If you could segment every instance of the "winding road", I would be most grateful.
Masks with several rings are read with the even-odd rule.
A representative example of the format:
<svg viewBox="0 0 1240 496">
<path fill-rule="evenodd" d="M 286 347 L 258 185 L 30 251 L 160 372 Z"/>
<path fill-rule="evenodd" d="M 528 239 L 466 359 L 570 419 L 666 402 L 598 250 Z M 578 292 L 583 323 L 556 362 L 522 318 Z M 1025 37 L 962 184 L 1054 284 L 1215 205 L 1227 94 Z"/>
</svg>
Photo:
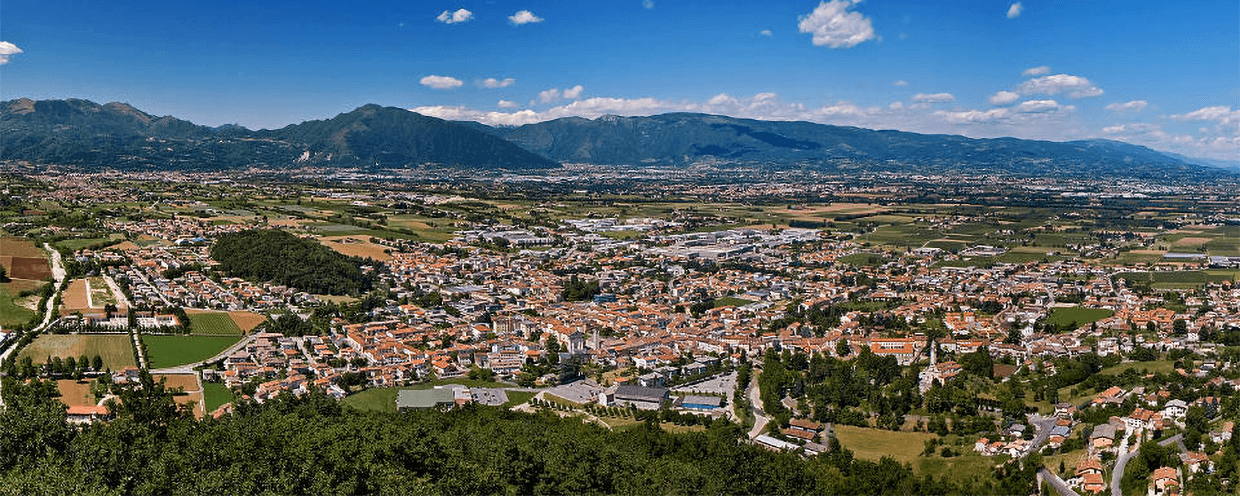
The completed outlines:
<svg viewBox="0 0 1240 496">
<path fill-rule="evenodd" d="M 1118 458 L 1114 469 L 1112 473 L 1111 486 L 1111 492 L 1112 496 L 1123 496 L 1121 485 L 1121 481 L 1124 471 L 1129 460 L 1139 454 L 1139 444 L 1138 447 L 1128 452 L 1124 453 Z M 1166 446 L 1174 443 L 1178 444 L 1179 449 L 1183 452 L 1185 448 L 1182 442 L 1183 437 L 1181 433 L 1158 442 L 1159 446 Z M 1122 448 L 1127 446 L 1126 437 Z"/>
<path fill-rule="evenodd" d="M 1054 489 L 1062 496 L 1080 496 L 1070 486 L 1057 475 L 1043 467 L 1038 469 L 1037 473 L 1039 478 L 1044 481 L 1049 482 Z"/>
<path fill-rule="evenodd" d="M 53 285 L 53 293 L 47 300 L 45 307 L 45 313 L 43 321 L 33 329 L 25 332 L 36 334 L 46 329 L 52 321 L 53 313 L 55 306 L 55 301 L 59 293 L 60 286 L 66 277 L 66 272 L 63 266 L 60 253 L 52 248 L 47 242 L 42 245 L 46 251 L 49 252 L 52 264 L 52 271 L 54 280 Z M 4 363 L 17 348 L 16 346 L 9 346 L 0 356 L 0 363 Z M 2 393 L 0 393 L 0 407 L 4 406 Z"/>
<path fill-rule="evenodd" d="M 747 436 L 751 439 L 755 438 L 763 432 L 766 425 L 769 421 L 769 418 L 765 416 L 761 406 L 761 400 L 758 382 L 759 370 L 755 369 L 750 386 L 747 392 L 750 400 L 752 412 L 755 418 L 755 424 Z"/>
</svg>

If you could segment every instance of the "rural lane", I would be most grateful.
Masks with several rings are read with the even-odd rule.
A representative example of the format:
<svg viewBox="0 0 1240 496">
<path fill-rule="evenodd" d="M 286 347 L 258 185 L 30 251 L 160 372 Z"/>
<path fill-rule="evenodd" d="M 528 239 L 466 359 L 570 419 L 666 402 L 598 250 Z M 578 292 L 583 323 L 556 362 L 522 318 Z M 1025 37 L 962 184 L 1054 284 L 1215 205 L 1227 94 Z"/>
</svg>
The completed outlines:
<svg viewBox="0 0 1240 496">
<path fill-rule="evenodd" d="M 1112 496 L 1123 496 L 1121 488 L 1121 481 L 1126 465 L 1131 458 L 1139 454 L 1139 445 L 1131 451 L 1123 454 L 1117 460 L 1115 468 L 1112 474 L 1111 487 Z M 1182 443 L 1183 437 L 1181 433 L 1158 442 L 1159 446 L 1166 446 L 1174 443 L 1178 444 L 1182 452 L 1185 449 Z M 1127 439 L 1125 438 L 1122 448 L 1127 446 Z"/>
<path fill-rule="evenodd" d="M 52 271 L 54 279 L 53 286 L 53 293 L 46 302 L 44 319 L 37 327 L 25 332 L 36 333 L 43 331 L 51 322 L 56 299 L 60 285 L 64 280 L 66 276 L 66 272 L 63 266 L 60 253 L 52 248 L 48 243 L 44 243 L 43 248 L 50 253 L 52 264 Z M 15 346 L 9 346 L 0 356 L 0 363 L 4 363 L 17 347 Z M 2 393 L 0 393 L 0 407 L 4 406 Z"/>
<path fill-rule="evenodd" d="M 762 433 L 769 420 L 765 415 L 761 407 L 761 400 L 758 382 L 758 377 L 761 373 L 755 373 L 751 380 L 751 384 L 747 392 L 751 403 L 751 409 L 755 418 L 755 424 L 747 436 L 751 439 L 755 438 Z"/>
</svg>

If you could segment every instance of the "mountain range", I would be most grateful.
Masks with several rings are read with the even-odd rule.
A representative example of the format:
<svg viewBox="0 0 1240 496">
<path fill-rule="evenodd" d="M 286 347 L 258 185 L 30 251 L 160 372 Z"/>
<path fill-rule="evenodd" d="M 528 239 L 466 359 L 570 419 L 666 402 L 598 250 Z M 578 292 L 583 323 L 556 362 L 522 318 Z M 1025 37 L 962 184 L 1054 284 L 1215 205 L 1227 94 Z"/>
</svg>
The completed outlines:
<svg viewBox="0 0 1240 496">
<path fill-rule="evenodd" d="M 330 119 L 309 121 L 274 130 L 252 130 L 234 125 L 211 128 L 168 116 L 153 116 L 124 103 L 99 104 L 79 99 L 38 101 L 19 99 L 0 103 L 0 160 L 66 165 L 84 168 L 208 170 L 249 167 L 283 168 L 307 165 L 353 167 L 400 168 L 434 165 L 482 169 L 524 170 L 556 168 L 561 162 L 624 166 L 656 165 L 737 164 L 777 168 L 810 168 L 827 171 L 884 171 L 918 173 L 1000 173 L 1032 176 L 1186 178 L 1230 173 L 1209 163 L 1108 139 L 1060 142 L 1007 138 L 981 139 L 786 121 L 765 121 L 704 114 L 674 113 L 643 117 L 604 116 L 594 119 L 571 117 L 513 127 L 491 127 L 479 123 L 447 121 L 398 108 L 369 104 Z"/>
</svg>

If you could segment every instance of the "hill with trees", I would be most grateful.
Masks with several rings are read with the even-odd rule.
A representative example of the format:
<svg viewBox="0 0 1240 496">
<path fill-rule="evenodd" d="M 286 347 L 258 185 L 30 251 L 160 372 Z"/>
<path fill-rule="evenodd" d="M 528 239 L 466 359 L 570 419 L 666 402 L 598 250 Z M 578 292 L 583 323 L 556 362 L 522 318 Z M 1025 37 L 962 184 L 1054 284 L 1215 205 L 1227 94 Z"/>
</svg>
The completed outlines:
<svg viewBox="0 0 1240 496">
<path fill-rule="evenodd" d="M 669 434 L 650 422 L 617 432 L 575 419 L 474 405 L 447 412 L 428 411 L 404 413 L 364 412 L 347 408 L 317 391 L 299 399 L 288 395 L 263 403 L 240 402 L 233 414 L 196 421 L 185 405 L 178 406 L 163 385 L 144 373 L 139 386 L 118 386 L 117 418 L 80 429 L 65 423 L 65 406 L 54 398 L 55 382 L 26 383 L 5 379 L 5 408 L 0 414 L 0 494 L 358 494 L 855 494 L 861 489 L 870 494 L 1028 494 L 1034 491 L 1032 464 L 1011 463 L 997 470 L 994 477 L 961 485 L 914 475 L 910 468 L 886 457 L 880 462 L 861 461 L 837 444 L 830 453 L 807 458 L 789 452 L 774 452 L 740 441 L 743 435 L 739 426 L 717 419 L 705 432 Z"/>
<path fill-rule="evenodd" d="M 355 295 L 369 291 L 373 284 L 373 277 L 362 270 L 360 265 L 377 265 L 378 262 L 342 255 L 313 240 L 303 239 L 281 230 L 269 229 L 253 229 L 220 236 L 211 249 L 211 258 L 220 263 L 219 268 L 226 273 L 256 283 L 270 283 L 289 286 L 314 294 Z"/>
</svg>

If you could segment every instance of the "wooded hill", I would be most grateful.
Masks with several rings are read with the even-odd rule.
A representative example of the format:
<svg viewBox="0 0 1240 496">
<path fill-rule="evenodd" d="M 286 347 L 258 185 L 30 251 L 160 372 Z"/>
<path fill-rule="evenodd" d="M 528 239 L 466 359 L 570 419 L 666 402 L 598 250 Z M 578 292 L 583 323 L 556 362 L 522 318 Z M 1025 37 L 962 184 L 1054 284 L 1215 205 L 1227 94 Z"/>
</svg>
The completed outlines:
<svg viewBox="0 0 1240 496">
<path fill-rule="evenodd" d="M 361 271 L 360 265 L 378 265 L 375 261 L 345 256 L 313 240 L 303 239 L 281 230 L 271 229 L 254 229 L 220 236 L 211 249 L 211 258 L 220 263 L 219 268 L 227 274 L 245 279 L 254 283 L 271 283 L 289 286 L 312 294 L 355 295 L 369 291 L 373 284 L 373 277 Z"/>
</svg>

